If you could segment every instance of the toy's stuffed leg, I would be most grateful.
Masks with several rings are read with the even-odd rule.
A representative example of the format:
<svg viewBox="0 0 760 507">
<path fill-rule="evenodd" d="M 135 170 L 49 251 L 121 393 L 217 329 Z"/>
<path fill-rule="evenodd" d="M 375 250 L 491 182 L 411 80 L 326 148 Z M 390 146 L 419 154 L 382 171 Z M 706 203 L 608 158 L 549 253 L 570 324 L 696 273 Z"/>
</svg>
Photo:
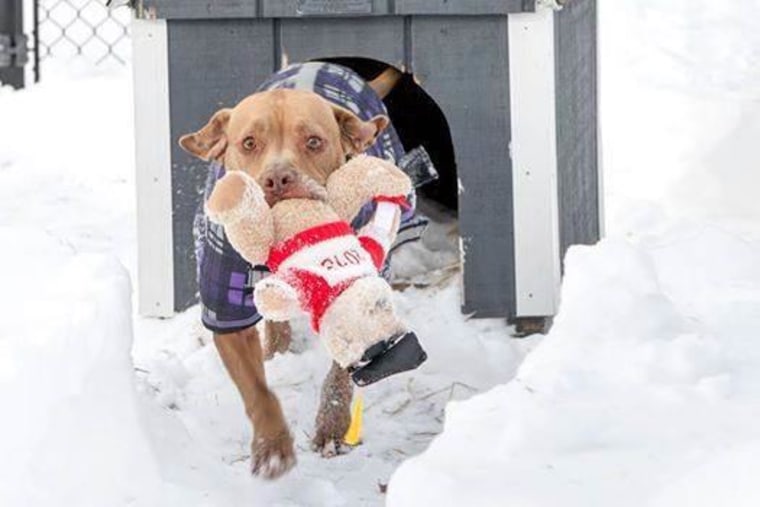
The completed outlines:
<svg viewBox="0 0 760 507">
<path fill-rule="evenodd" d="M 320 335 L 335 361 L 343 367 L 348 368 L 355 383 L 359 385 L 367 385 L 394 374 L 413 369 L 420 365 L 427 357 L 413 332 L 408 331 L 398 318 L 393 308 L 391 287 L 380 277 L 368 277 L 357 280 L 334 301 L 323 317 L 320 326 Z"/>
</svg>

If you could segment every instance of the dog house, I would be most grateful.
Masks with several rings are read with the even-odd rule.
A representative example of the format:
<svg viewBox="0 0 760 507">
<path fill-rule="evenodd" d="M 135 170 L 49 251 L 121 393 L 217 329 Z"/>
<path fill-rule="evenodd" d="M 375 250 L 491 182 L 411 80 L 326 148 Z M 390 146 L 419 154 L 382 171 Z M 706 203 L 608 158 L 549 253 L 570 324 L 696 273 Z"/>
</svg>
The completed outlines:
<svg viewBox="0 0 760 507">
<path fill-rule="evenodd" d="M 597 110 L 596 0 L 572 0 L 558 12 L 529 0 L 252 0 L 211 2 L 194 0 L 141 0 L 133 27 L 138 179 L 139 300 L 141 314 L 167 316 L 196 302 L 194 246 L 191 231 L 206 175 L 206 164 L 188 157 L 175 142 L 180 135 L 197 129 L 220 107 L 233 105 L 288 62 L 333 59 L 367 74 L 374 65 L 390 65 L 404 72 L 408 83 L 416 85 L 439 114 L 418 114 L 413 100 L 390 115 L 406 115 L 407 127 L 398 129 L 404 143 L 439 143 L 431 149 L 445 179 L 439 186 L 444 198 L 457 196 L 463 267 L 462 311 L 475 316 L 508 318 L 552 316 L 557 310 L 562 256 L 570 245 L 598 241 L 602 226 Z"/>
</svg>

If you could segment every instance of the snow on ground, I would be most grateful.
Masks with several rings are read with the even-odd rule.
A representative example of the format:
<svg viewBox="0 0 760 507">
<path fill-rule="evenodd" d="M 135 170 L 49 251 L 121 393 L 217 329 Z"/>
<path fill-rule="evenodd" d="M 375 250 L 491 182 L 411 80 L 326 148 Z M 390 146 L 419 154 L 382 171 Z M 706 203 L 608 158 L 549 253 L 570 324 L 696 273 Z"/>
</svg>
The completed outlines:
<svg viewBox="0 0 760 507">
<path fill-rule="evenodd" d="M 760 243 L 751 244 L 718 228 L 683 226 L 669 232 L 666 238 L 653 238 L 638 246 L 618 239 L 608 239 L 594 247 L 575 247 L 567 256 L 561 311 L 549 336 L 525 359 L 513 381 L 467 401 L 448 405 L 445 430 L 422 455 L 405 462 L 394 475 L 389 487 L 389 505 L 513 505 L 536 506 L 571 505 L 758 505 L 760 489 L 754 479 L 760 466 L 760 456 L 746 451 L 760 445 L 757 421 L 760 416 L 760 348 L 756 343 L 760 322 Z M 719 472 L 708 481 L 693 482 L 695 478 Z"/>
<path fill-rule="evenodd" d="M 751 2 L 602 0 L 602 91 L 609 238 L 594 247 L 575 247 L 567 256 L 561 311 L 546 339 L 509 340 L 507 327 L 499 321 L 466 321 L 458 312 L 456 273 L 432 288 L 409 288 L 398 296 L 399 307 L 423 338 L 431 359 L 419 372 L 386 381 L 366 392 L 365 443 L 349 454 L 327 461 L 307 450 L 321 380 L 329 365 L 325 354 L 301 322 L 296 352 L 278 356 L 267 365 L 268 376 L 282 403 L 296 440 L 299 466 L 280 481 L 268 483 L 249 477 L 247 460 L 250 435 L 240 402 L 194 309 L 168 320 L 141 319 L 130 309 L 130 279 L 136 279 L 131 91 L 128 69 L 93 74 L 90 69 L 47 66 L 45 82 L 20 93 L 0 88 L 0 304 L 5 320 L 0 333 L 0 506 L 202 505 L 378 505 L 386 501 L 378 486 L 389 482 L 388 505 L 654 505 L 757 505 L 759 459 L 760 367 L 760 201 L 753 194 L 760 185 L 757 140 L 760 134 L 760 33 L 754 28 L 760 7 Z M 441 224 L 427 241 L 437 265 L 449 267 L 452 224 Z M 416 249 L 399 256 L 405 278 L 427 268 Z"/>
<path fill-rule="evenodd" d="M 426 259 L 444 268 L 441 282 L 433 289 L 410 288 L 399 295 L 397 304 L 423 340 L 431 358 L 418 373 L 396 377 L 365 391 L 365 443 L 347 455 L 327 461 L 308 450 L 322 380 L 329 365 L 327 355 L 301 322 L 297 352 L 279 356 L 266 365 L 269 381 L 280 398 L 296 441 L 299 464 L 293 472 L 273 484 L 250 478 L 248 461 L 250 430 L 239 399 L 194 308 L 169 320 L 143 319 L 132 314 L 129 277 L 135 281 L 136 258 L 131 93 L 129 69 L 93 73 L 85 68 L 57 67 L 55 62 L 46 64 L 46 81 L 23 92 L 0 89 L 0 277 L 4 286 L 0 299 L 5 321 L 0 332 L 0 399 L 4 415 L 0 424 L 0 506 L 207 505 L 379 505 L 385 500 L 381 488 L 401 461 L 422 451 L 441 429 L 444 406 L 451 399 L 461 399 L 508 380 L 535 340 L 509 340 L 507 326 L 499 320 L 468 321 L 460 315 L 456 273 L 447 268 L 457 259 L 454 223 L 437 225 L 426 242 L 435 252 Z M 399 256 L 405 278 L 430 268 L 418 246 Z"/>
<path fill-rule="evenodd" d="M 605 152 L 609 237 L 594 247 L 573 247 L 566 257 L 561 309 L 551 332 L 525 360 L 512 381 L 469 400 L 448 405 L 444 431 L 424 453 L 403 463 L 391 478 L 388 501 L 391 507 L 424 505 L 533 506 L 755 506 L 760 504 L 760 432 L 757 421 L 760 416 L 760 255 L 760 201 L 755 194 L 760 186 L 760 87 L 760 33 L 755 29 L 760 7 L 756 2 L 723 3 L 707 1 L 671 2 L 634 0 L 601 3 L 603 140 Z"/>
</svg>

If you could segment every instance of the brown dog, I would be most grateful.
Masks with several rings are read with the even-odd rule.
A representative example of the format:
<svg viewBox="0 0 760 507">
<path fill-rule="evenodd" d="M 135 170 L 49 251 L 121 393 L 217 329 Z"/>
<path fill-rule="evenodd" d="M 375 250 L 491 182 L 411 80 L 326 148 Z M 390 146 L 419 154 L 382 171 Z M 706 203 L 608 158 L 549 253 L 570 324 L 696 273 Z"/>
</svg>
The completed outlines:
<svg viewBox="0 0 760 507">
<path fill-rule="evenodd" d="M 180 144 L 185 150 L 206 161 L 217 160 L 227 168 L 245 171 L 259 183 L 270 206 L 280 200 L 308 196 L 324 187 L 328 176 L 345 162 L 348 155 L 362 153 L 388 124 L 388 118 L 381 115 L 364 122 L 347 110 L 331 104 L 312 91 L 278 89 L 257 93 L 246 98 L 233 108 L 219 110 L 200 131 L 181 137 Z M 233 333 L 214 333 L 214 342 L 229 373 L 242 396 L 246 412 L 253 425 L 252 472 L 266 478 L 275 478 L 289 470 L 295 463 L 293 442 L 278 400 L 267 386 L 263 361 L 278 351 L 286 351 L 290 342 L 290 328 L 288 324 L 276 324 L 267 322 L 267 348 L 263 351 L 259 334 L 254 327 Z M 350 407 L 352 387 L 348 374 L 334 363 L 323 385 L 313 441 L 314 448 L 326 456 L 336 455 L 350 422 Z"/>
</svg>

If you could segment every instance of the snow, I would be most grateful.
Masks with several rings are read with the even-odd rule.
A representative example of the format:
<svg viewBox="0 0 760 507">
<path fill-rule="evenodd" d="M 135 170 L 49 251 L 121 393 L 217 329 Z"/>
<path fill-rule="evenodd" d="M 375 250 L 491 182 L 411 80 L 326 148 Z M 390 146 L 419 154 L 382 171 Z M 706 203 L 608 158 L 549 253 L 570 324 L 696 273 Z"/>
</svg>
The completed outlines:
<svg viewBox="0 0 760 507">
<path fill-rule="evenodd" d="M 756 479 L 760 466 L 758 418 L 760 414 L 760 349 L 756 341 L 760 327 L 760 203 L 754 194 L 760 186 L 758 158 L 760 39 L 750 21 L 760 15 L 760 5 L 662 1 L 601 2 L 602 112 L 608 237 L 595 246 L 573 247 L 566 256 L 560 310 L 550 333 L 520 366 L 513 380 L 468 400 L 448 404 L 444 430 L 423 453 L 404 462 L 391 476 L 387 504 L 393 507 L 417 505 L 539 506 L 634 505 L 670 506 L 757 505 L 760 494 Z"/>
<path fill-rule="evenodd" d="M 760 354 L 754 339 L 760 326 L 760 276 L 755 249 L 722 231 L 684 227 L 669 232 L 667 242 L 644 247 L 611 238 L 593 247 L 575 247 L 567 256 L 561 310 L 548 337 L 523 361 L 514 380 L 467 401 L 448 405 L 444 433 L 421 455 L 405 462 L 395 473 L 389 486 L 389 505 L 538 505 L 715 505 L 716 491 L 732 490 L 734 481 L 746 488 L 731 505 L 752 505 L 760 490 L 739 473 L 720 472 L 721 479 L 694 483 L 690 480 L 718 469 L 717 464 L 738 452 L 742 465 L 727 470 L 758 469 L 760 456 L 738 451 L 758 440 L 757 420 L 760 410 L 757 395 Z M 699 484 L 706 494 L 693 492 Z"/>
<path fill-rule="evenodd" d="M 194 308 L 168 320 L 140 319 L 132 304 L 136 265 L 131 86 L 129 69 L 100 70 L 47 61 L 44 82 L 21 92 L 0 87 L 0 303 L 5 321 L 0 331 L 0 505 L 168 505 L 391 505 L 554 505 L 753 506 L 759 503 L 760 432 L 757 428 L 760 380 L 760 200 L 753 194 L 760 185 L 757 142 L 760 130 L 760 34 L 755 27 L 760 5 L 708 1 L 605 0 L 601 2 L 602 111 L 608 238 L 593 246 L 575 247 L 567 254 L 560 312 L 548 337 L 513 340 L 500 320 L 469 320 L 459 313 L 456 224 L 442 219 L 425 241 L 402 252 L 394 261 L 408 288 L 396 295 L 400 312 L 422 338 L 430 359 L 418 372 L 389 379 L 365 391 L 365 442 L 347 455 L 327 460 L 308 450 L 321 381 L 330 363 L 304 322 L 297 322 L 295 350 L 267 363 L 267 378 L 280 399 L 296 441 L 297 467 L 272 484 L 249 476 L 248 467 L 250 431 L 240 401 Z"/>
<path fill-rule="evenodd" d="M 130 503 L 135 498 L 154 499 L 158 486 L 156 465 L 141 420 L 134 385 L 134 376 L 129 356 L 132 341 L 129 275 L 114 257 L 101 254 L 62 254 L 51 264 L 60 266 L 59 273 L 25 273 L 23 277 L 14 274 L 23 263 L 17 258 L 5 256 L 2 270 L 3 280 L 12 282 L 5 289 L 26 304 L 2 305 L 11 310 L 4 333 L 10 338 L 1 340 L 3 363 L 0 367 L 0 399 L 4 400 L 3 437 L 0 441 L 0 450 L 4 458 L 0 468 L 4 488 L 0 490 L 0 502 L 4 505 L 71 505 L 94 506 Z M 4 252 L 12 251 L 16 241 L 23 240 L 31 247 L 58 253 L 59 245 L 48 236 L 33 233 L 18 236 L 2 245 Z"/>
</svg>

